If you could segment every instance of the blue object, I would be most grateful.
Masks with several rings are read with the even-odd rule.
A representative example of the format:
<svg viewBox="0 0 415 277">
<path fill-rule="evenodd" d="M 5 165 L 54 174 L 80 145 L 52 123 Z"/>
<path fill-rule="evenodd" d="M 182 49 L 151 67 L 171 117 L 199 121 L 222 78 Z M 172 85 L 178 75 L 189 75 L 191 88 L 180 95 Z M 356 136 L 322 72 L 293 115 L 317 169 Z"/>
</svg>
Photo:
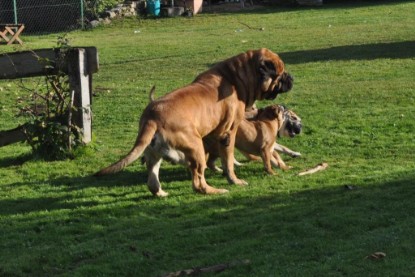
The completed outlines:
<svg viewBox="0 0 415 277">
<path fill-rule="evenodd" d="M 146 5 L 147 13 L 154 16 L 159 16 L 160 14 L 160 0 L 147 0 Z"/>
</svg>

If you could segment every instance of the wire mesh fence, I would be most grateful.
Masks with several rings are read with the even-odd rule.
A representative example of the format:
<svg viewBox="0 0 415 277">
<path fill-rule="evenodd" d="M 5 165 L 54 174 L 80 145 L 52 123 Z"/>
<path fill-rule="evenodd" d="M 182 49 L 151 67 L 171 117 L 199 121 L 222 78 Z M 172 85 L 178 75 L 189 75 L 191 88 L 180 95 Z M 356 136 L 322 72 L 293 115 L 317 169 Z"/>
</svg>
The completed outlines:
<svg viewBox="0 0 415 277">
<path fill-rule="evenodd" d="M 84 27 L 85 17 L 94 7 L 100 3 L 100 0 L 16 0 L 0 0 L 0 24 L 25 24 L 25 33 L 48 33 L 62 31 L 68 31 Z"/>
</svg>

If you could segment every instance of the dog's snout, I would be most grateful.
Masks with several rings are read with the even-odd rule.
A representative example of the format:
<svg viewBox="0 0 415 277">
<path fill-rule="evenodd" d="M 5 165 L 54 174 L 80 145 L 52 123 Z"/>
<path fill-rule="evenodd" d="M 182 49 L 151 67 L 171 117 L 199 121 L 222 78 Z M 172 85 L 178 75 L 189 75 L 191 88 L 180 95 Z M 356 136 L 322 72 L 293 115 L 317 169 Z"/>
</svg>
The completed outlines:
<svg viewBox="0 0 415 277">
<path fill-rule="evenodd" d="M 284 76 L 285 82 L 284 81 L 285 87 L 285 91 L 288 91 L 292 89 L 294 80 L 294 77 L 288 73 L 283 73 L 287 76 Z"/>
<path fill-rule="evenodd" d="M 296 134 L 300 134 L 302 129 L 302 124 L 300 123 L 295 123 L 297 124 L 293 124 L 293 128 L 292 128 L 294 133 Z"/>
<path fill-rule="evenodd" d="M 285 72 L 283 73 L 282 73 L 279 83 L 276 89 L 276 92 L 277 94 L 287 92 L 291 90 L 293 86 L 293 84 L 294 78 L 289 73 Z"/>
</svg>

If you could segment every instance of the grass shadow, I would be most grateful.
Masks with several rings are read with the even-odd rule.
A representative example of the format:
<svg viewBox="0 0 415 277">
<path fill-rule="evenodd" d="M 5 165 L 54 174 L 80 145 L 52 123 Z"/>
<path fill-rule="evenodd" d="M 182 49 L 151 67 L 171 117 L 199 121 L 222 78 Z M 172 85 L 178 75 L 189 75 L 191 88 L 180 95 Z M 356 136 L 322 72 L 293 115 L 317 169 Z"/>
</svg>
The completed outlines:
<svg viewBox="0 0 415 277">
<path fill-rule="evenodd" d="M 301 6 L 295 1 L 284 0 L 282 1 L 260 2 L 254 1 L 254 5 L 252 7 L 247 0 L 245 3 L 245 8 L 241 7 L 240 3 L 219 3 L 204 7 L 203 13 L 219 15 L 234 14 L 270 14 L 315 9 L 329 10 L 336 9 L 350 9 L 370 6 L 389 5 L 414 2 L 411 0 L 380 0 L 376 1 L 366 0 L 337 0 L 333 1 L 329 0 L 323 0 L 323 5 L 319 6 L 306 6 L 308 5 Z"/>
<path fill-rule="evenodd" d="M 113 174 L 98 177 L 91 175 L 83 177 L 63 177 L 52 180 L 51 182 L 53 186 L 67 186 L 71 188 L 71 190 L 76 190 L 91 187 L 108 187 L 108 188 L 120 186 L 126 187 L 146 185 L 148 176 L 147 171 L 143 166 L 138 168 L 130 169 L 124 169 L 123 171 Z M 179 166 L 160 168 L 159 177 L 162 184 L 165 183 L 185 181 L 187 180 L 191 181 L 191 177 L 190 172 L 183 167 Z"/>
<path fill-rule="evenodd" d="M 406 59 L 415 57 L 415 41 L 405 41 L 401 42 L 380 43 L 357 45 L 353 45 L 339 46 L 321 49 L 309 50 L 304 50 L 288 52 L 284 52 L 278 53 L 287 64 L 297 64 L 332 60 L 337 61 L 342 60 L 346 61 L 351 60 L 363 60 L 386 59 L 386 58 L 393 59 Z"/>
<path fill-rule="evenodd" d="M 23 154 L 16 157 L 8 157 L 0 158 L 0 168 L 4 168 L 16 166 L 20 166 L 24 164 L 26 162 L 30 160 L 34 159 L 32 152 L 28 152 L 28 153 Z"/>
</svg>

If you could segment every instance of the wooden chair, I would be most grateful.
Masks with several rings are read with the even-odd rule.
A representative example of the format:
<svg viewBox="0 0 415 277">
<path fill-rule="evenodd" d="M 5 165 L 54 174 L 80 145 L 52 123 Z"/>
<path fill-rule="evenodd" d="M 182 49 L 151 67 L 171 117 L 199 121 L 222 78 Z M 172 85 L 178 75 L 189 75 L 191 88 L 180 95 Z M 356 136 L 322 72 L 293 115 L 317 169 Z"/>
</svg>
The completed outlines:
<svg viewBox="0 0 415 277">
<path fill-rule="evenodd" d="M 24 28 L 24 24 L 0 24 L 0 43 L 3 43 L 3 40 L 7 45 L 18 42 L 22 46 L 23 42 L 19 37 Z"/>
</svg>

